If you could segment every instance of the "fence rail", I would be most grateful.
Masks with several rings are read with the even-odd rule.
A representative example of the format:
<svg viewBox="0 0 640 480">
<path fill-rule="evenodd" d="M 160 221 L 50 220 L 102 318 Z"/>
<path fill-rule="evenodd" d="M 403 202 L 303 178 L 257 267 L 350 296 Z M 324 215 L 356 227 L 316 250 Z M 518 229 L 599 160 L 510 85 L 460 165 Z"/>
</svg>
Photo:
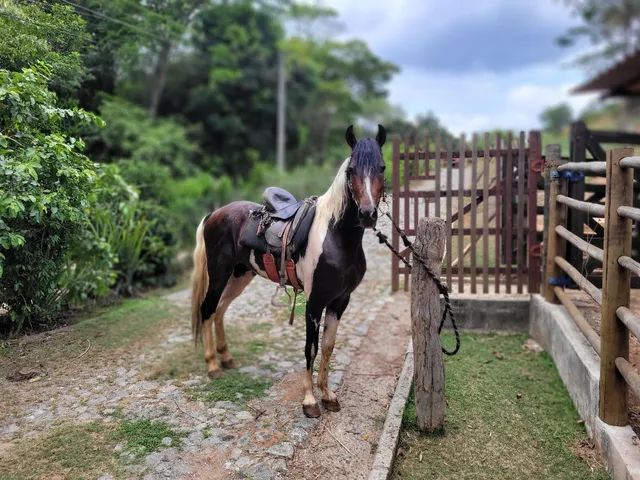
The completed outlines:
<svg viewBox="0 0 640 480">
<path fill-rule="evenodd" d="M 629 361 L 629 331 L 640 340 L 640 315 L 630 310 L 630 274 L 640 276 L 640 263 L 632 258 L 632 223 L 640 221 L 640 209 L 633 207 L 634 168 L 640 168 L 640 157 L 633 156 L 632 148 L 619 148 L 607 152 L 605 161 L 563 163 L 556 145 L 547 150 L 547 193 L 548 217 L 544 295 L 548 302 L 561 302 L 600 358 L 599 417 L 610 425 L 624 425 L 628 424 L 627 399 L 627 387 L 640 397 L 640 375 Z M 606 175 L 605 206 L 572 197 L 571 182 L 581 178 L 575 172 Z M 584 240 L 582 231 L 575 231 L 567 213 L 576 210 L 595 216 L 604 218 L 604 248 L 600 248 Z M 601 306 L 599 336 L 563 289 L 570 280 Z M 602 289 L 598 288 L 567 259 L 568 246 L 602 264 Z"/>
</svg>

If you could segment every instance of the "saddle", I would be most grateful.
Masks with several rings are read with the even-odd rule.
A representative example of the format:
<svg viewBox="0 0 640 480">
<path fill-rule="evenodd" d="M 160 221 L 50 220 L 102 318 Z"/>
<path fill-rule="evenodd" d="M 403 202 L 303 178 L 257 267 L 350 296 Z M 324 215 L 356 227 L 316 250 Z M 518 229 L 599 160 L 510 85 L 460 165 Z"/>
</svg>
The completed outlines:
<svg viewBox="0 0 640 480">
<path fill-rule="evenodd" d="M 310 229 L 315 215 L 315 208 L 317 197 L 312 197 L 299 201 L 289 192 L 281 188 L 275 187 L 268 187 L 263 194 L 263 207 L 250 213 L 254 223 L 246 224 L 250 231 L 242 233 L 240 241 L 243 245 L 255 250 L 260 250 L 264 252 L 262 256 L 265 271 L 270 280 L 283 286 L 289 283 L 296 293 L 302 290 L 302 286 L 297 277 L 295 263 L 299 258 L 301 252 L 306 246 Z M 280 264 L 276 263 L 277 256 Z"/>
</svg>

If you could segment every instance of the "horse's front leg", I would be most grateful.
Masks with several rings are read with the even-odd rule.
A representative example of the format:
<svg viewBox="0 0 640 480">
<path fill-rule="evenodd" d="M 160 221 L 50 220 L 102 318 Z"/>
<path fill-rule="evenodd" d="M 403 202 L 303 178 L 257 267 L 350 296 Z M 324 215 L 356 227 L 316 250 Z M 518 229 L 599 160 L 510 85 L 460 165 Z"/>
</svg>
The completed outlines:
<svg viewBox="0 0 640 480">
<path fill-rule="evenodd" d="M 314 395 L 312 378 L 313 374 L 313 368 L 318 349 L 319 328 L 324 307 L 319 305 L 310 299 L 306 307 L 306 340 L 305 347 L 306 369 L 303 385 L 304 389 L 303 412 L 307 417 L 316 418 L 320 416 L 321 412 Z"/>
<path fill-rule="evenodd" d="M 336 395 L 328 386 L 328 373 L 331 356 L 335 345 L 336 335 L 340 319 L 349 301 L 349 297 L 345 298 L 328 306 L 325 316 L 323 337 L 322 340 L 321 360 L 317 383 L 322 393 L 322 404 L 329 411 L 336 412 L 340 410 L 340 405 Z"/>
</svg>

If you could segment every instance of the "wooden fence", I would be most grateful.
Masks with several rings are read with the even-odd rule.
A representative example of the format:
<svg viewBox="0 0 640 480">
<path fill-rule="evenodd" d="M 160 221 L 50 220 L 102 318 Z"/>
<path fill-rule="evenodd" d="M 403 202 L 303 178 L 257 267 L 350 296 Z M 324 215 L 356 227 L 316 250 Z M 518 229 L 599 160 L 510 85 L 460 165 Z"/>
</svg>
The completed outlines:
<svg viewBox="0 0 640 480">
<path fill-rule="evenodd" d="M 540 247 L 537 229 L 537 185 L 541 178 L 541 138 L 539 132 L 530 132 L 527 139 L 523 131 L 517 135 L 473 135 L 469 140 L 462 134 L 458 139 L 443 141 L 440 137 L 430 138 L 426 135 L 412 142 L 395 138 L 393 142 L 393 191 L 392 218 L 410 236 L 415 236 L 419 219 L 423 216 L 433 216 L 445 219 L 449 234 L 447 241 L 443 273 L 448 284 L 457 283 L 457 291 L 484 292 L 538 292 L 540 283 Z M 410 270 L 392 256 L 392 292 L 400 289 L 400 279 L 404 278 L 404 289 L 408 291 Z M 391 244 L 400 251 L 400 237 L 394 230 Z M 406 248 L 401 254 L 409 256 Z"/>
<path fill-rule="evenodd" d="M 569 161 L 579 163 L 592 161 L 606 162 L 606 148 L 611 149 L 618 145 L 640 145 L 640 133 L 589 129 L 582 120 L 573 123 L 571 127 Z M 604 232 L 603 225 L 590 216 L 578 210 L 569 210 L 567 220 L 569 229 L 581 238 L 602 249 L 604 241 Z M 603 204 L 605 196 L 605 183 L 591 181 L 587 175 L 568 184 L 568 195 L 577 200 L 584 200 Z M 567 247 L 567 259 L 574 267 L 585 270 L 590 281 L 600 288 L 602 284 L 602 274 L 599 262 L 593 261 L 583 262 L 582 252 L 570 243 Z M 636 182 L 633 205 L 640 206 L 640 171 L 635 173 Z M 640 254 L 640 234 L 636 234 L 632 242 L 632 247 L 635 254 Z M 640 287 L 640 279 L 634 277 L 631 284 L 636 288 Z"/>
<path fill-rule="evenodd" d="M 563 304 L 600 358 L 600 384 L 599 417 L 610 425 L 624 425 L 628 424 L 627 403 L 627 385 L 640 397 L 640 377 L 629 361 L 629 330 L 640 340 L 640 316 L 630 310 L 630 272 L 640 276 L 640 264 L 631 257 L 632 221 L 640 221 L 640 209 L 633 207 L 634 168 L 640 168 L 640 157 L 634 157 L 632 148 L 621 148 L 608 151 L 606 161 L 576 162 L 562 162 L 558 146 L 547 149 L 548 217 L 544 295 L 546 300 Z M 575 199 L 570 194 L 570 182 L 586 172 L 606 176 L 605 205 Z M 591 244 L 572 231 L 567 219 L 567 211 L 578 211 L 594 218 L 604 218 L 604 248 Z M 591 326 L 563 288 L 574 282 L 601 307 L 600 336 Z M 566 259 L 569 244 L 581 253 L 581 263 L 586 256 L 602 264 L 603 280 L 601 290 Z"/>
</svg>

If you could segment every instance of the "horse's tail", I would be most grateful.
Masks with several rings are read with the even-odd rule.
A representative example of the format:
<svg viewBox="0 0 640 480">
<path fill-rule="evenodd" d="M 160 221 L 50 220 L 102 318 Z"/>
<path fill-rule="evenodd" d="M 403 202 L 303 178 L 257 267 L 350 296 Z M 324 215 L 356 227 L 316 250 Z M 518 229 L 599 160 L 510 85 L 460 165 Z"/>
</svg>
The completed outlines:
<svg viewBox="0 0 640 480">
<path fill-rule="evenodd" d="M 193 254 L 192 293 L 191 300 L 192 334 L 196 344 L 201 340 L 202 320 L 201 306 L 207 293 L 209 282 L 209 277 L 207 267 L 207 259 L 204 235 L 204 225 L 208 215 L 200 222 L 196 232 L 196 245 Z"/>
</svg>

